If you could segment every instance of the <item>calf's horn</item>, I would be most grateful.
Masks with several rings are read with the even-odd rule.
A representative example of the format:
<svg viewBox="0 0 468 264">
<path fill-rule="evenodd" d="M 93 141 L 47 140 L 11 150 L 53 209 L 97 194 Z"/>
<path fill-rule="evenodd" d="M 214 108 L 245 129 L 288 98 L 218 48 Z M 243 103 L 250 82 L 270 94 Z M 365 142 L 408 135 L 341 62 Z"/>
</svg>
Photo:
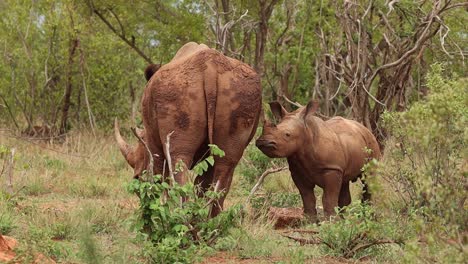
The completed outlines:
<svg viewBox="0 0 468 264">
<path fill-rule="evenodd" d="M 120 133 L 120 130 L 117 118 L 115 119 L 114 128 L 115 138 L 118 144 L 120 150 L 122 154 L 129 164 L 130 164 L 133 168 L 135 164 L 134 157 L 133 148 L 124 140 Z"/>
</svg>

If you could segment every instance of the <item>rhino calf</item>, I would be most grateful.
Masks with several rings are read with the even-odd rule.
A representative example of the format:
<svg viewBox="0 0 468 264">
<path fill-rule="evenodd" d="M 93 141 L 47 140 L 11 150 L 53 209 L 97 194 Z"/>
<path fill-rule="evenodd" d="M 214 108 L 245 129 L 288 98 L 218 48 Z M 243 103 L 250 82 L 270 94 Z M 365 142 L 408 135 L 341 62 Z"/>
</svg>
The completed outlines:
<svg viewBox="0 0 468 264">
<path fill-rule="evenodd" d="M 338 117 L 325 121 L 313 115 L 318 108 L 318 102 L 311 101 L 306 107 L 302 107 L 293 112 L 289 113 L 277 102 L 270 103 L 272 113 L 279 122 L 276 126 L 265 118 L 262 136 L 256 142 L 256 146 L 264 153 L 271 158 L 279 158 L 286 157 L 288 162 L 292 178 L 300 193 L 303 203 L 304 211 L 312 220 L 317 221 L 316 200 L 314 191 L 315 185 L 320 187 L 324 190 L 323 199 L 324 214 L 327 218 L 335 214 L 334 208 L 349 205 L 351 201 L 349 186 L 350 181 L 355 181 L 361 177 L 361 168 L 372 158 L 380 159 L 380 150 L 376 139 L 368 129 L 358 122 Z M 363 200 L 370 200 L 370 195 L 366 183 L 361 179 L 364 185 Z"/>
</svg>

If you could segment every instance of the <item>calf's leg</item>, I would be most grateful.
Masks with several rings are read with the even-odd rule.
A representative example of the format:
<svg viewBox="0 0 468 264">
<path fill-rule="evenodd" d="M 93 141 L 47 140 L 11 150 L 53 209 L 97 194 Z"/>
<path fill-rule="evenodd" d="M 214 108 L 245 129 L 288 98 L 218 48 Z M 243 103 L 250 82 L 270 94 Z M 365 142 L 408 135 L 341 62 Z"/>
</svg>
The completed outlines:
<svg viewBox="0 0 468 264">
<path fill-rule="evenodd" d="M 311 222 L 317 222 L 318 218 L 317 219 L 316 200 L 314 189 L 315 185 L 313 185 L 305 180 L 303 176 L 294 169 L 294 167 L 290 165 L 290 169 L 292 178 L 294 182 L 300 193 L 303 202 L 304 214 L 308 217 Z"/>
<path fill-rule="evenodd" d="M 336 214 L 334 208 L 338 206 L 338 202 L 341 188 L 342 184 L 342 174 L 337 171 L 328 171 L 322 175 L 324 182 L 324 187 L 323 185 L 324 192 L 322 200 L 323 201 L 324 213 L 327 219 Z"/>
</svg>

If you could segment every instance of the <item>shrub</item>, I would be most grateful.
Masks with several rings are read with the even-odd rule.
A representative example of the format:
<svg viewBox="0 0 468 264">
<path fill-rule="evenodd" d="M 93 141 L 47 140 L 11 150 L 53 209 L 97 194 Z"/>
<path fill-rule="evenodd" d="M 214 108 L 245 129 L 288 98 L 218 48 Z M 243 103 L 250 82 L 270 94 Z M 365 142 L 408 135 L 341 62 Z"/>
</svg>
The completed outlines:
<svg viewBox="0 0 468 264">
<path fill-rule="evenodd" d="M 137 219 L 135 223 L 135 228 L 139 235 L 145 242 L 144 255 L 154 262 L 160 263 L 191 262 L 196 258 L 196 252 L 203 251 L 214 245 L 217 239 L 226 234 L 229 228 L 235 225 L 240 218 L 240 206 L 234 206 L 223 212 L 214 218 L 210 218 L 210 210 L 212 202 L 219 198 L 221 193 L 213 191 L 208 191 L 200 198 L 198 187 L 191 183 L 187 183 L 182 186 L 174 182 L 172 186 L 167 182 L 162 180 L 161 175 L 155 175 L 152 181 L 146 182 L 135 180 L 129 185 L 129 191 L 138 195 L 140 202 L 140 206 Z M 209 165 L 213 165 L 213 155 L 223 155 L 224 153 L 215 146 L 211 146 L 211 155 L 199 164 L 194 171 L 200 174 L 207 170 Z"/>
<path fill-rule="evenodd" d="M 0 191 L 0 234 L 6 235 L 10 233 L 16 226 L 15 224 L 16 220 L 13 214 L 13 206 L 7 201 L 2 197 L 2 193 Z"/>
<path fill-rule="evenodd" d="M 467 124 L 468 116 L 468 102 L 467 79 L 453 80 L 447 80 L 442 77 L 442 67 L 437 64 L 432 66 L 432 70 L 427 78 L 427 85 L 430 90 L 427 100 L 415 103 L 408 111 L 397 113 L 386 113 L 383 118 L 385 126 L 391 134 L 390 141 L 394 143 L 386 146 L 385 157 L 380 168 L 380 172 L 395 188 L 401 200 L 409 207 L 417 208 L 422 207 L 420 211 L 428 220 L 439 222 L 443 224 L 451 224 L 466 231 L 468 213 L 465 209 L 466 191 L 468 187 L 466 161 L 467 157 L 466 144 L 468 136 Z"/>
<path fill-rule="evenodd" d="M 384 218 L 378 215 L 373 207 L 366 203 L 354 202 L 341 212 L 343 219 L 332 222 L 323 222 L 319 227 L 319 235 L 323 245 L 322 250 L 326 254 L 348 258 L 354 258 L 369 255 L 379 256 L 387 249 L 390 244 L 402 244 L 404 240 L 411 236 L 411 226 L 406 222 L 403 229 L 397 218 Z"/>
</svg>

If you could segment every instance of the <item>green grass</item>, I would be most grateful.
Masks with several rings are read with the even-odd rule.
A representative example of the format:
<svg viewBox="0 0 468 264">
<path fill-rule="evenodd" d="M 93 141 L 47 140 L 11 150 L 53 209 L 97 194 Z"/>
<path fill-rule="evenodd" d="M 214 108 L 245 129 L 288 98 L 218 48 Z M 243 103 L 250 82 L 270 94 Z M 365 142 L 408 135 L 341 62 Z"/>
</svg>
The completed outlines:
<svg viewBox="0 0 468 264">
<path fill-rule="evenodd" d="M 2 191 L 0 197 L 0 233 L 15 237 L 20 243 L 16 253 L 25 261 L 30 260 L 39 252 L 61 263 L 146 263 L 143 246 L 135 239 L 136 235 L 131 229 L 132 220 L 138 204 L 138 199 L 126 191 L 126 186 L 131 180 L 132 172 L 115 145 L 112 138 L 102 135 L 95 137 L 88 134 L 71 134 L 62 145 L 38 142 L 34 144 L 0 135 L 0 144 L 16 148 L 17 154 L 13 181 L 14 195 L 8 195 Z M 273 230 L 271 222 L 267 216 L 269 206 L 302 207 L 302 202 L 287 170 L 268 176 L 262 188 L 258 192 L 257 198 L 270 195 L 268 199 L 261 201 L 260 207 L 254 208 L 244 203 L 254 182 L 244 177 L 236 170 L 231 190 L 224 205 L 244 204 L 246 211 L 241 226 L 230 230 L 229 236 L 221 239 L 212 251 L 200 253 L 203 258 L 223 259 L 228 263 L 235 263 L 246 258 L 253 263 L 340 263 L 343 259 L 329 255 L 322 245 L 303 245 L 282 236 L 281 232 Z M 369 250 L 368 260 L 378 263 L 409 259 L 416 254 L 423 254 L 419 247 L 409 245 L 403 248 L 394 245 L 382 250 Z M 403 206 L 392 200 L 392 192 L 388 191 L 389 187 L 382 184 L 374 204 L 382 217 L 395 218 L 394 211 Z M 359 183 L 353 183 L 351 188 L 353 200 L 360 199 L 361 187 Z M 320 214 L 322 191 L 317 187 L 316 194 Z M 407 218 L 402 217 L 400 223 L 405 226 Z M 401 257 L 402 249 L 409 255 Z M 446 248 L 446 255 L 453 252 Z"/>
</svg>

